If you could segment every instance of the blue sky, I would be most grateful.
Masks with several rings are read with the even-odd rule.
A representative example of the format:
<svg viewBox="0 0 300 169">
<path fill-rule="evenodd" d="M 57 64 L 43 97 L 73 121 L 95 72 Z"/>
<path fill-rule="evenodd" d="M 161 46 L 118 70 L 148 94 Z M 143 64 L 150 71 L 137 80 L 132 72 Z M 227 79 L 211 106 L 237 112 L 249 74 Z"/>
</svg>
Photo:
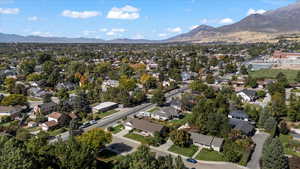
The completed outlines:
<svg viewBox="0 0 300 169">
<path fill-rule="evenodd" d="M 297 0 L 0 0 L 0 32 L 24 35 L 54 36 L 75 37 L 85 37 L 107 39 L 126 38 L 141 39 L 139 38 L 152 39 L 164 39 L 185 32 L 198 25 L 205 24 L 215 26 L 219 26 L 233 23 L 253 13 L 262 13 L 267 10 L 272 10 L 287 5 Z"/>
</svg>

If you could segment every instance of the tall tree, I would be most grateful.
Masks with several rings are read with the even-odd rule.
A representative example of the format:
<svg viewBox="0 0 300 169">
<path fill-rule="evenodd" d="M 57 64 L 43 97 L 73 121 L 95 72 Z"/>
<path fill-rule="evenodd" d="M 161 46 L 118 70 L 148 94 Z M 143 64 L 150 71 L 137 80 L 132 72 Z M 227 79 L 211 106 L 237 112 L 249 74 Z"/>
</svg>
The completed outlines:
<svg viewBox="0 0 300 169">
<path fill-rule="evenodd" d="M 111 133 L 105 131 L 101 129 L 95 128 L 85 133 L 78 137 L 79 142 L 86 145 L 92 149 L 96 151 L 103 147 L 107 144 L 111 142 L 112 141 L 112 137 Z"/>
<path fill-rule="evenodd" d="M 288 164 L 287 159 L 284 154 L 283 146 L 278 138 L 269 138 L 265 143 L 263 148 L 262 159 L 261 157 L 262 163 L 262 169 L 287 169 L 289 168 Z"/>
</svg>

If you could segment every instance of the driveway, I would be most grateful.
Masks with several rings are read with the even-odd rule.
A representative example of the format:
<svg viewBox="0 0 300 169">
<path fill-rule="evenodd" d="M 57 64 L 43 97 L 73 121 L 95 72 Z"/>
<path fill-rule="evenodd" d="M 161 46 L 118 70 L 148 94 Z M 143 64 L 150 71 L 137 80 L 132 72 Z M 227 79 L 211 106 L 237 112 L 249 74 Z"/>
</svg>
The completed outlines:
<svg viewBox="0 0 300 169">
<path fill-rule="evenodd" d="M 267 133 L 261 132 L 257 132 L 252 138 L 252 139 L 256 144 L 256 146 L 251 158 L 247 165 L 248 168 L 253 169 L 260 169 L 259 163 L 262 153 L 263 145 L 266 140 L 269 136 L 269 134 Z"/>
</svg>

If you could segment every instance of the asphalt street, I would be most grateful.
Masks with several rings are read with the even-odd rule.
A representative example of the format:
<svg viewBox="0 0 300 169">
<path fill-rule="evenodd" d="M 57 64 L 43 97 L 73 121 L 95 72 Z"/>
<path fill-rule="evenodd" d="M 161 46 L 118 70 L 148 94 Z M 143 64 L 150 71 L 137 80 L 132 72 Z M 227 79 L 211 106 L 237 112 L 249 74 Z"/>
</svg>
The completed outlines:
<svg viewBox="0 0 300 169">
<path fill-rule="evenodd" d="M 85 132 L 90 130 L 94 128 L 99 128 L 104 127 L 108 125 L 112 124 L 124 118 L 125 117 L 135 114 L 141 111 L 146 110 L 154 106 L 154 104 L 149 103 L 145 103 L 132 108 L 125 112 L 119 112 L 112 115 L 108 117 L 98 120 L 96 124 L 88 127 L 84 129 Z M 177 89 L 171 91 L 165 94 L 166 98 L 169 99 L 173 97 L 176 97 L 186 90 L 188 89 L 185 85 L 184 87 Z M 65 132 L 61 134 L 55 137 L 57 138 L 50 140 L 49 139 L 49 143 L 53 143 L 59 140 L 57 139 L 59 138 L 63 140 L 61 141 L 66 141 L 69 137 L 69 132 Z"/>
</svg>

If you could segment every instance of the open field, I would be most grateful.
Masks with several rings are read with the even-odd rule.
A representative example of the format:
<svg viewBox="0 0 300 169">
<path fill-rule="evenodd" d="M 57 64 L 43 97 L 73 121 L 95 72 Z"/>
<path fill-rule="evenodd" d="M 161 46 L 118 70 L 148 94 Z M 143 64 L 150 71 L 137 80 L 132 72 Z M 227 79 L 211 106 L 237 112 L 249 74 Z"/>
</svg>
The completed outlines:
<svg viewBox="0 0 300 169">
<path fill-rule="evenodd" d="M 282 72 L 283 73 L 284 73 L 289 81 L 290 82 L 295 82 L 295 79 L 298 71 L 297 70 L 277 69 L 263 69 L 261 70 L 250 72 L 250 75 L 255 78 L 266 78 L 275 79 L 278 73 Z"/>
</svg>

